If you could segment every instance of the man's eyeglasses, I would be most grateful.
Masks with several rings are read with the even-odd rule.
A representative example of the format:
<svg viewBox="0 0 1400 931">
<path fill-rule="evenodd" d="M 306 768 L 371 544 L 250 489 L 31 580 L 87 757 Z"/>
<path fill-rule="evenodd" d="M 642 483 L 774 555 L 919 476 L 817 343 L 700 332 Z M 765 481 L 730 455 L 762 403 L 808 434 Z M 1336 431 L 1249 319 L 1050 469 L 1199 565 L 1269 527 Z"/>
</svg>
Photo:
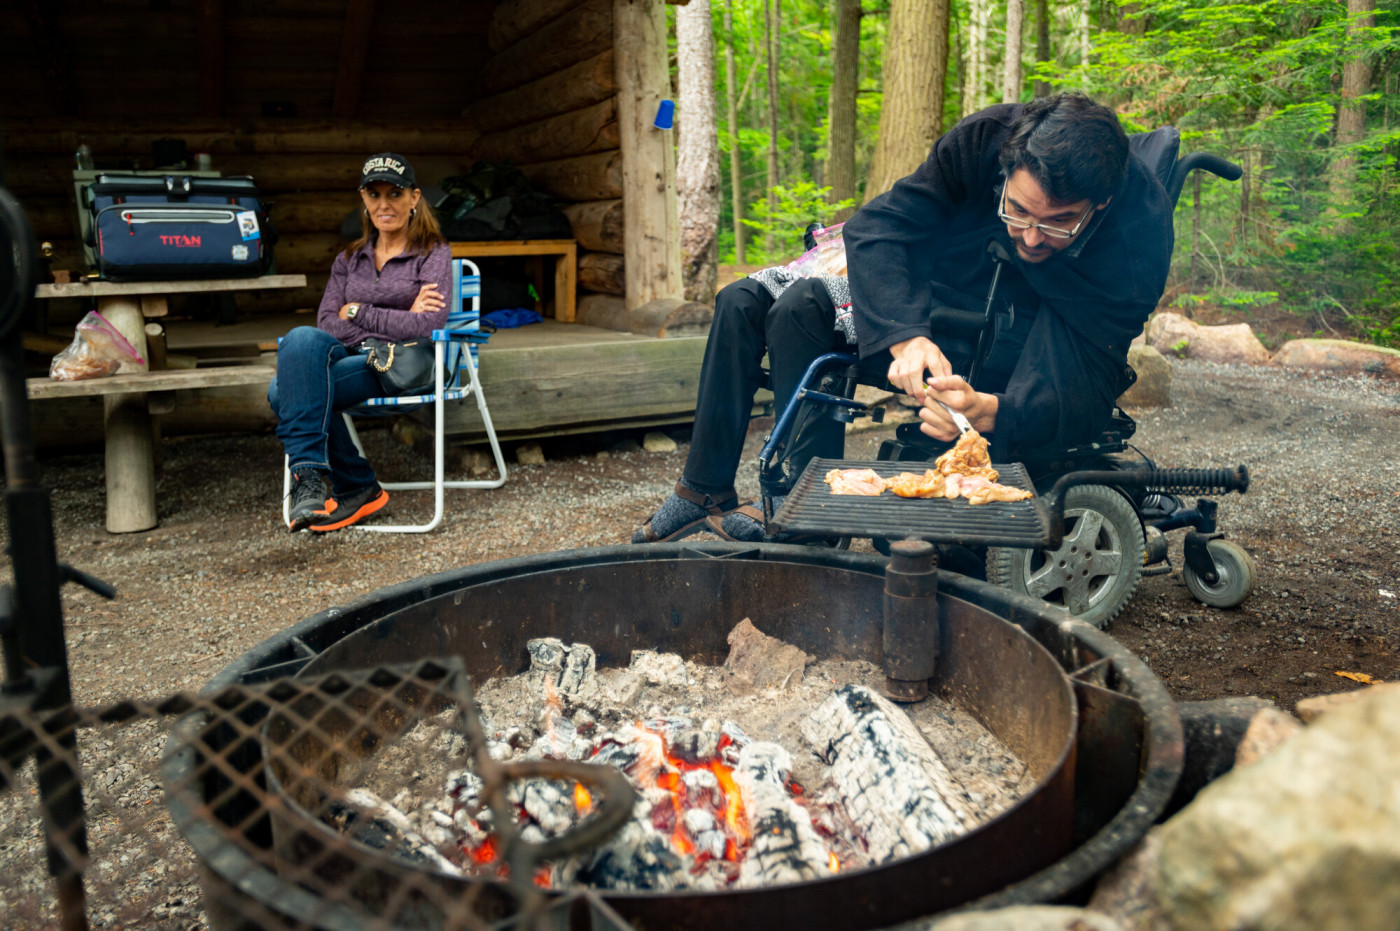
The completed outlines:
<svg viewBox="0 0 1400 931">
<path fill-rule="evenodd" d="M 1004 185 L 998 210 L 998 216 L 1007 225 L 1017 229 L 1026 230 L 1033 228 L 1050 237 L 1060 239 L 1070 239 L 1077 235 L 1084 224 L 1095 209 L 1092 203 L 1085 213 L 1071 230 L 1067 230 L 1056 227 L 1050 226 L 1011 216 L 1005 211 L 1006 199 L 1006 189 Z"/>
</svg>

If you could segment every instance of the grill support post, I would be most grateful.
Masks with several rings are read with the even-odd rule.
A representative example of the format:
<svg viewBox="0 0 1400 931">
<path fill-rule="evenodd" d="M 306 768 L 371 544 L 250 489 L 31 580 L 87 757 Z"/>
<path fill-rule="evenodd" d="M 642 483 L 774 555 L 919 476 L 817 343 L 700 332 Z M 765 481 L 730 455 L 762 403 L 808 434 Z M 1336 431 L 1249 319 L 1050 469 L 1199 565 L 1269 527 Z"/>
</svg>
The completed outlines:
<svg viewBox="0 0 1400 931">
<path fill-rule="evenodd" d="M 939 623 L 938 590 L 938 559 L 934 544 L 920 540 L 905 540 L 891 543 L 889 563 L 886 568 L 883 604 L 883 647 L 886 695 L 893 700 L 906 703 L 924 700 L 928 693 L 928 681 L 934 674 Z"/>
</svg>

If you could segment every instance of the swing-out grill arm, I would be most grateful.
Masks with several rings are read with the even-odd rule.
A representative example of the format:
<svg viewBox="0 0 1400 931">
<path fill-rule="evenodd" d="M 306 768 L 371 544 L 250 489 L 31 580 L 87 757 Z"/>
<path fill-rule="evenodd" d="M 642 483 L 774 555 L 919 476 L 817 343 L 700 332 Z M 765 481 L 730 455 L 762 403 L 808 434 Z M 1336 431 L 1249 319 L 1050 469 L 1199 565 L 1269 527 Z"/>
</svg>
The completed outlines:
<svg viewBox="0 0 1400 931">
<path fill-rule="evenodd" d="M 782 471 L 782 462 L 792 425 L 801 406 L 799 401 L 807 397 L 829 404 L 857 409 L 866 408 L 863 403 L 826 393 L 813 391 L 805 386 L 813 383 L 820 372 L 832 365 L 855 365 L 858 361 L 857 356 L 847 353 L 827 353 L 816 358 L 809 365 L 800 382 L 797 394 L 783 409 L 759 456 L 759 476 L 764 498 L 768 499 L 775 493 L 787 491 L 785 477 Z M 765 499 L 765 514 L 769 510 Z"/>
<path fill-rule="evenodd" d="M 1113 471 L 1080 471 L 1068 473 L 1057 480 L 1046 497 L 1046 502 L 1049 531 L 1046 547 L 1052 549 L 1059 547 L 1063 539 L 1065 493 L 1072 487 L 1086 485 L 1103 485 L 1142 491 L 1148 490 L 1195 495 L 1224 494 L 1233 491 L 1245 493 L 1251 483 L 1247 466 L 1239 465 L 1233 471 L 1228 469 L 1164 469 Z"/>
</svg>

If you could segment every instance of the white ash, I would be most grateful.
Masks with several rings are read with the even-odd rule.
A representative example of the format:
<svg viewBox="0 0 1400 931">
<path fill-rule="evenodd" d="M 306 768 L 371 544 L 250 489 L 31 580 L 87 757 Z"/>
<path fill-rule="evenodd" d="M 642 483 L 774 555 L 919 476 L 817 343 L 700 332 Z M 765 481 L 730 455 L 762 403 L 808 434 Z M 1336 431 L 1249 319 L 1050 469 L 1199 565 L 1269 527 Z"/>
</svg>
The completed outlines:
<svg viewBox="0 0 1400 931">
<path fill-rule="evenodd" d="M 365 846 L 384 851 L 409 864 L 427 867 L 449 875 L 464 875 L 458 866 L 439 852 L 435 845 L 428 840 L 408 816 L 391 804 L 366 789 L 357 788 L 347 791 L 342 802 L 331 802 L 328 812 L 331 823 Z M 430 819 L 427 827 L 431 831 L 437 824 Z M 440 836 L 442 831 L 432 831 Z"/>
<path fill-rule="evenodd" d="M 969 715 L 935 697 L 910 707 L 908 715 L 876 696 L 866 703 L 883 711 L 875 720 L 836 715 L 836 728 L 870 731 L 907 748 L 859 751 L 868 760 L 880 757 L 898 768 L 899 800 L 915 800 L 916 830 L 868 824 L 866 808 L 882 813 L 900 810 L 875 787 L 853 815 L 833 782 L 824 754 L 840 760 L 838 735 L 804 737 L 804 728 L 839 686 L 852 683 L 870 690 L 883 683 L 883 671 L 866 662 L 823 661 L 771 688 L 752 688 L 723 668 L 690 663 L 672 654 L 636 650 L 629 669 L 589 667 L 592 649 L 545 639 L 530 644 L 531 668 L 523 675 L 478 684 L 476 694 L 491 755 L 501 761 L 565 758 L 616 767 L 641 787 L 634 821 L 598 849 L 553 864 L 553 886 L 581 883 L 615 890 L 714 889 L 805 880 L 828 874 L 832 854 L 846 870 L 915 852 L 997 815 L 1030 786 L 1024 767 Z M 491 819 L 465 753 L 429 754 L 412 765 L 417 805 L 404 804 L 422 837 L 464 866 L 489 834 Z M 581 818 L 568 783 L 534 780 L 510 785 L 508 799 L 525 818 L 521 836 L 537 841 L 564 833 Z M 732 841 L 725 819 L 725 799 L 717 776 L 704 766 L 716 758 L 735 771 L 753 837 L 740 864 L 722 858 Z M 456 851 L 442 845 L 442 812 L 435 812 L 430 788 L 435 767 L 448 798 Z M 684 810 L 674 812 L 669 791 L 654 787 L 659 776 L 677 773 L 666 752 L 682 763 L 678 793 L 686 800 Z M 583 657 L 576 669 L 591 669 L 591 675 L 563 687 L 571 656 Z M 690 854 L 678 854 L 671 835 L 679 830 L 695 847 Z M 946 795 L 940 810 L 928 786 L 937 784 Z"/>
<path fill-rule="evenodd" d="M 877 863 L 919 852 L 958 836 L 970 827 L 967 792 L 956 784 L 945 766 L 902 710 L 864 686 L 848 685 L 838 690 L 805 721 L 804 734 L 817 753 L 831 764 L 831 785 L 870 845 L 871 858 Z M 901 817 L 889 818 L 889 812 L 899 812 Z"/>
<path fill-rule="evenodd" d="M 745 748 L 734 771 L 734 780 L 741 790 L 753 842 L 741 865 L 740 885 L 752 887 L 818 879 L 827 871 L 828 851 L 813 828 L 810 814 L 790 796 L 787 786 L 792 767 L 792 760 L 787 750 L 776 744 L 759 742 Z"/>
</svg>

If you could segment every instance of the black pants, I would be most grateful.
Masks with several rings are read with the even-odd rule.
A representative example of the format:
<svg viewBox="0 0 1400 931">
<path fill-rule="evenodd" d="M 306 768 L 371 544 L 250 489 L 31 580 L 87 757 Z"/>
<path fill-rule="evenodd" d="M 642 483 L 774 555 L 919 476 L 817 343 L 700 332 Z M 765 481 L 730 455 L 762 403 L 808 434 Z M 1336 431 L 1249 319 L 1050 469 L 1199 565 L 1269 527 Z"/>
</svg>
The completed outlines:
<svg viewBox="0 0 1400 931">
<path fill-rule="evenodd" d="M 683 474 L 688 483 L 706 492 L 720 492 L 733 487 L 756 393 L 763 386 L 762 357 L 768 350 L 775 410 L 780 413 L 795 393 L 807 368 L 816 357 L 832 351 L 851 351 L 835 328 L 835 309 L 825 285 L 809 278 L 792 285 L 775 301 L 763 285 L 747 277 L 720 290 L 702 365 L 691 445 Z M 794 476 L 814 457 L 840 458 L 844 448 L 844 424 L 829 418 L 813 418 L 789 452 Z M 888 359 L 875 365 L 883 371 L 888 368 Z"/>
</svg>

